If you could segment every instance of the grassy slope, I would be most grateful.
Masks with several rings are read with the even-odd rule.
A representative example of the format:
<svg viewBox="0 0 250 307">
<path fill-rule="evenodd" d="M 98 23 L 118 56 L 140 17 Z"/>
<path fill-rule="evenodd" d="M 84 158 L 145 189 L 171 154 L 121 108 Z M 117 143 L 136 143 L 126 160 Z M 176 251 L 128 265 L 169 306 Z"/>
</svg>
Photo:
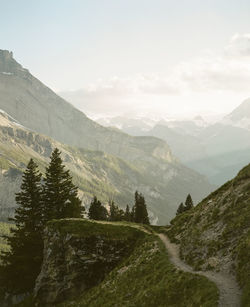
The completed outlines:
<svg viewBox="0 0 250 307">
<path fill-rule="evenodd" d="M 97 235 L 113 236 L 114 239 L 122 238 L 137 233 L 137 240 L 136 245 L 131 255 L 127 258 L 115 269 L 110 273 L 102 283 L 88 291 L 73 302 L 67 302 L 60 305 L 61 307 L 76 306 L 163 306 L 216 306 L 218 298 L 218 292 L 216 286 L 205 278 L 195 275 L 179 271 L 170 263 L 164 246 L 160 240 L 155 235 L 141 232 L 134 228 L 138 228 L 138 225 L 127 223 L 104 223 L 87 222 L 75 223 L 67 221 L 62 221 L 53 225 L 58 230 L 65 233 L 73 233 L 80 236 Z"/>
<path fill-rule="evenodd" d="M 3 251 L 8 251 L 9 249 L 9 248 L 5 241 L 1 236 L 5 235 L 9 235 L 10 233 L 10 228 L 12 225 L 8 223 L 6 223 L 0 222 L 0 254 L 2 250 Z"/>
<path fill-rule="evenodd" d="M 31 131 L 27 132 L 17 128 L 14 128 L 15 136 L 11 137 L 5 127 L 0 128 L 0 167 L 6 170 L 13 168 L 23 170 L 31 157 L 38 163 L 40 169 L 44 174 L 45 168 L 49 162 L 49 156 L 52 148 L 58 147 L 62 153 L 62 157 L 67 168 L 71 170 L 74 182 L 83 193 L 84 201 L 88 202 L 94 193 L 101 201 L 106 202 L 111 198 L 121 206 L 125 207 L 129 203 L 133 202 L 134 197 L 133 195 L 135 187 L 140 186 L 142 190 L 146 189 L 145 196 L 148 202 L 148 208 L 154 212 L 156 216 L 162 216 L 166 221 L 174 210 L 171 206 L 166 206 L 166 202 L 160 197 L 156 200 L 154 196 L 151 196 L 152 189 L 156 186 L 155 179 L 145 175 L 142 170 L 132 164 L 111 155 L 108 155 L 100 151 L 94 151 L 72 147 L 62 144 L 42 135 L 39 135 Z M 154 189 L 157 193 L 160 188 L 160 184 Z M 167 196 L 168 195 L 164 195 L 164 200 Z M 13 139 L 15 143 L 13 146 Z"/>
<path fill-rule="evenodd" d="M 222 187 L 210 195 L 191 211 L 176 217 L 172 222 L 173 226 L 168 233 L 172 240 L 178 240 L 181 244 L 181 252 L 186 261 L 198 269 L 206 264 L 209 258 L 214 257 L 231 257 L 231 270 L 236 273 L 239 282 L 243 289 L 242 306 L 250 306 L 250 164 L 240 171 L 237 177 L 223 185 Z"/>
</svg>

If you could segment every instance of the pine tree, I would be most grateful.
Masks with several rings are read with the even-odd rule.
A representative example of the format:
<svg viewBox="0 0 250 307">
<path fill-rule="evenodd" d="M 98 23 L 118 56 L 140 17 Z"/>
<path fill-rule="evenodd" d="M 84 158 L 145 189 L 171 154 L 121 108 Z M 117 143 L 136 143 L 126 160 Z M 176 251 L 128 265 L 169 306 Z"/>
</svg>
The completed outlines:
<svg viewBox="0 0 250 307">
<path fill-rule="evenodd" d="M 81 201 L 78 196 L 78 191 L 77 187 L 73 184 L 72 179 L 69 173 L 69 170 L 65 170 L 65 166 L 63 165 L 62 160 L 60 156 L 60 151 L 56 148 L 53 152 L 51 156 L 51 160 L 48 168 L 46 168 L 46 173 L 44 181 L 43 201 L 44 203 L 44 220 L 45 224 L 48 220 L 54 219 L 67 218 L 77 218 L 81 217 L 84 209 L 81 205 Z"/>
<path fill-rule="evenodd" d="M 177 215 L 178 215 L 184 212 L 185 210 L 184 204 L 182 203 L 181 203 L 178 208 L 176 214 Z"/>
<path fill-rule="evenodd" d="M 113 201 L 110 201 L 109 204 L 110 211 L 109 214 L 109 220 L 112 221 L 120 221 L 124 220 L 124 216 L 125 214 L 123 210 L 121 209 L 116 205 L 115 205 Z"/>
<path fill-rule="evenodd" d="M 134 215 L 134 221 L 137 223 L 150 224 L 146 205 L 145 200 L 142 194 L 138 193 L 138 191 L 136 191 L 135 194 L 135 198 Z"/>
<path fill-rule="evenodd" d="M 42 260 L 43 249 L 42 230 L 42 198 L 41 175 L 37 168 L 37 164 L 31 159 L 23 175 L 23 181 L 21 185 L 21 191 L 16 194 L 16 202 L 18 207 L 15 211 L 15 216 L 10 221 L 14 222 L 16 227 L 11 228 L 11 235 L 5 238 L 10 247 L 10 251 L 2 253 L 0 257 L 2 264 L 0 275 L 0 284 L 7 292 L 14 293 L 24 293 L 32 289 L 36 278 L 39 274 Z"/>
<path fill-rule="evenodd" d="M 135 204 L 132 208 L 130 215 L 130 218 L 131 222 L 135 222 Z"/>
<path fill-rule="evenodd" d="M 124 219 L 125 221 L 129 221 L 129 223 L 132 219 L 130 209 L 128 204 L 126 207 L 126 209 L 124 215 Z"/>
<path fill-rule="evenodd" d="M 108 218 L 108 213 L 106 209 L 102 204 L 97 198 L 98 197 L 94 196 L 92 202 L 91 202 L 88 214 L 89 219 L 96 220 L 107 220 Z"/>
<path fill-rule="evenodd" d="M 188 194 L 188 195 L 185 202 L 185 211 L 187 211 L 193 208 L 194 207 L 192 199 L 190 194 Z"/>
</svg>

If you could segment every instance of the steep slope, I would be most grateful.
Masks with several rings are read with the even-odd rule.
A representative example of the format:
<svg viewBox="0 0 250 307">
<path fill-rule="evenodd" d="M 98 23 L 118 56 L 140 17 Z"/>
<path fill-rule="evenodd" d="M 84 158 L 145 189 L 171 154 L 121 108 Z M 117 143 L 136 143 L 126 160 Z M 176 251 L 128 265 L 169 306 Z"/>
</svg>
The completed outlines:
<svg viewBox="0 0 250 307">
<path fill-rule="evenodd" d="M 249 306 L 250 302 L 250 209 L 250 194 L 249 190 L 250 184 L 250 164 L 242 169 L 236 177 L 211 194 L 192 210 L 178 216 L 171 222 L 172 226 L 168 232 L 169 237 L 176 242 L 180 243 L 180 250 L 182 258 L 189 264 L 193 266 L 197 269 L 212 269 L 220 272 L 226 275 L 236 276 L 239 283 L 243 290 L 242 302 L 242 306 Z"/>
<path fill-rule="evenodd" d="M 30 73 L 14 60 L 12 53 L 6 51 L 0 50 L 0 108 L 16 119 L 22 125 L 35 131 L 49 136 L 63 143 L 88 149 L 104 151 L 130 161 L 153 158 L 159 158 L 170 162 L 174 160 L 166 143 L 156 138 L 133 137 L 114 129 L 105 128 L 89 119 L 80 111 L 75 108 L 60 97 L 34 77 Z"/>
<path fill-rule="evenodd" d="M 62 156 L 66 167 L 70 169 L 75 183 L 80 187 L 80 194 L 84 204 L 88 206 L 91 197 L 95 194 L 99 198 L 106 203 L 113 198 L 119 205 L 124 207 L 128 204 L 133 205 L 133 194 L 137 188 L 145 195 L 152 221 L 160 223 L 164 223 L 169 220 L 174 213 L 178 204 L 186 195 L 190 191 L 195 196 L 205 194 L 206 190 L 204 187 L 206 183 L 201 176 L 178 164 L 163 164 L 162 168 L 149 162 L 145 169 L 141 166 L 137 166 L 113 156 L 100 151 L 93 151 L 69 146 L 60 143 L 43 135 L 34 132 L 21 126 L 12 118 L 8 114 L 0 112 L 0 167 L 1 171 L 0 176 L 0 209 L 1 219 L 4 220 L 12 213 L 15 207 L 15 192 L 18 191 L 21 181 L 22 172 L 31 156 L 37 161 L 43 172 L 48 162 L 53 148 L 58 147 L 62 152 Z M 194 183 L 200 183 L 200 194 L 197 193 L 197 189 Z M 175 184 L 179 184 L 179 188 L 175 188 Z M 191 184 L 186 180 L 191 179 Z"/>
<path fill-rule="evenodd" d="M 177 205 L 188 193 L 192 194 L 194 200 L 198 200 L 211 191 L 212 187 L 204 177 L 180 164 L 172 154 L 168 145 L 162 140 L 152 137 L 133 137 L 114 129 L 105 128 L 89 119 L 81 112 L 65 101 L 44 85 L 13 59 L 12 54 L 7 51 L 0 51 L 0 107 L 8 114 L 9 120 L 15 118 L 14 122 L 20 123 L 14 130 L 22 130 L 22 125 L 34 131 L 53 137 L 57 141 L 50 141 L 43 136 L 41 141 L 39 134 L 18 132 L 12 132 L 11 128 L 5 122 L 3 131 L 10 137 L 7 147 L 11 151 L 18 151 L 23 160 L 18 158 L 19 163 L 25 163 L 28 157 L 32 156 L 30 149 L 36 152 L 35 157 L 41 154 L 47 157 L 52 147 L 49 143 L 60 142 L 59 147 L 71 152 L 69 156 L 75 151 L 73 159 L 74 163 L 69 168 L 77 174 L 77 178 L 81 178 L 77 182 L 82 190 L 98 194 L 113 196 L 124 206 L 127 202 L 131 203 L 132 195 L 135 189 L 139 189 L 147 198 L 148 204 L 156 211 L 155 221 L 164 222 L 173 215 Z M 19 146 L 14 146 L 15 142 L 11 137 L 21 139 L 23 134 L 26 139 L 25 155 Z M 87 184 L 82 184 L 84 174 L 85 168 L 92 179 L 86 180 Z M 7 151 L 3 149 L 5 155 L 2 163 L 6 163 L 6 157 L 9 162 Z M 83 159 L 84 168 L 78 166 L 78 159 Z M 68 147 L 62 143 L 84 149 L 67 149 Z M 39 141 L 44 142 L 41 149 Z M 14 157 L 12 164 L 16 165 Z"/>
</svg>

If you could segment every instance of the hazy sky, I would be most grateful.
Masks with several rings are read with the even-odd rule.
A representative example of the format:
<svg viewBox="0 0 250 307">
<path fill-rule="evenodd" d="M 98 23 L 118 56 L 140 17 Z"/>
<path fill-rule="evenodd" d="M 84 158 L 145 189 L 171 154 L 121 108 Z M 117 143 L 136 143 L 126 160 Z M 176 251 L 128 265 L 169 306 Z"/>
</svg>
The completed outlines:
<svg viewBox="0 0 250 307">
<path fill-rule="evenodd" d="M 202 114 L 228 112 L 250 94 L 250 0 L 244 0 L 111 0 L 21 0 L 4 1 L 0 0 L 0 48 L 12 50 L 16 59 L 42 81 L 56 91 L 82 90 L 64 94 L 86 113 L 120 114 L 120 112 L 162 115 Z"/>
</svg>

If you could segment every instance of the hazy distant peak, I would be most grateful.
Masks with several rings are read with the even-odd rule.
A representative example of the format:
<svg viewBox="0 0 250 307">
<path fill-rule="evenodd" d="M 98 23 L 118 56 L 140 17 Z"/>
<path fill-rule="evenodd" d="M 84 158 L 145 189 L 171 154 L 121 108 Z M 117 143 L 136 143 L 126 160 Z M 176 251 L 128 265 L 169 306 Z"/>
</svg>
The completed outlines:
<svg viewBox="0 0 250 307">
<path fill-rule="evenodd" d="M 250 98 L 244 100 L 237 108 L 230 113 L 228 117 L 232 120 L 239 120 L 245 117 L 250 118 Z"/>
<path fill-rule="evenodd" d="M 250 130 L 250 98 L 244 100 L 240 105 L 229 114 L 227 116 L 226 115 L 222 121 L 223 124 L 231 125 L 245 129 Z"/>
<path fill-rule="evenodd" d="M 228 120 L 229 120 L 235 123 L 244 119 L 250 119 L 250 98 L 249 98 L 247 99 L 246 99 L 236 108 L 229 114 L 223 119 Z"/>
</svg>

